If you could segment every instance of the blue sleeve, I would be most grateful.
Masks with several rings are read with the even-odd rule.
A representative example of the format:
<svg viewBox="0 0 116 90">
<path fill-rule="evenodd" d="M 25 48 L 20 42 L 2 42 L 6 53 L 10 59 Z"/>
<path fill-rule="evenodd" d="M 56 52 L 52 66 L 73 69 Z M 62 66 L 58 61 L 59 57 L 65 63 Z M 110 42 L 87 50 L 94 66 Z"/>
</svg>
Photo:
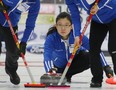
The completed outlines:
<svg viewBox="0 0 116 90">
<path fill-rule="evenodd" d="M 14 7 L 21 1 L 19 0 L 2 0 L 2 2 L 7 6 Z"/>
<path fill-rule="evenodd" d="M 66 3 L 70 11 L 71 16 L 73 25 L 74 35 L 76 36 L 80 36 L 81 24 L 80 17 L 81 19 L 80 14 L 80 13 L 78 9 L 78 6 L 73 3 L 72 0 L 66 0 Z"/>
<path fill-rule="evenodd" d="M 52 35 L 48 35 L 44 44 L 44 67 L 47 73 L 52 67 L 53 69 L 53 61 L 51 60 L 52 56 L 52 52 L 54 51 L 54 43 L 53 36 Z"/>
<path fill-rule="evenodd" d="M 89 44 L 89 40 L 87 36 L 84 35 L 82 41 L 82 46 L 87 50 L 91 49 L 90 48 Z"/>
<path fill-rule="evenodd" d="M 99 0 L 99 1 L 98 5 L 99 9 L 103 8 L 106 4 L 110 2 L 112 0 Z"/>
<path fill-rule="evenodd" d="M 36 3 L 34 5 L 30 7 L 26 21 L 26 27 L 25 28 L 23 37 L 21 41 L 23 42 L 27 42 L 29 38 L 30 36 L 31 38 L 30 34 L 31 36 L 31 33 L 34 29 L 37 17 L 39 13 L 40 7 L 40 1 L 38 0 L 36 0 Z"/>
</svg>

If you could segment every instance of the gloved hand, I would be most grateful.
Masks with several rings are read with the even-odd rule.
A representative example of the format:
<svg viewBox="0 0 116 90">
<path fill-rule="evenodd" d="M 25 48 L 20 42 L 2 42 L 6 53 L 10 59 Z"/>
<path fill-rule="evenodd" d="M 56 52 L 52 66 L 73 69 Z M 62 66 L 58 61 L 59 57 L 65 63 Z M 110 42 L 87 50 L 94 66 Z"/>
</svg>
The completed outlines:
<svg viewBox="0 0 116 90">
<path fill-rule="evenodd" d="M 26 42 L 20 42 L 20 52 L 22 52 L 25 56 L 26 50 L 26 46 L 27 46 Z"/>
<path fill-rule="evenodd" d="M 0 3 L 0 12 L 3 12 L 4 8 Z"/>
<path fill-rule="evenodd" d="M 50 73 L 56 73 L 57 72 L 57 68 L 51 68 L 49 72 Z"/>
<path fill-rule="evenodd" d="M 104 67 L 103 68 L 107 77 L 110 78 L 114 76 L 112 68 L 108 65 Z"/>
<path fill-rule="evenodd" d="M 8 10 L 9 8 L 7 5 L 4 4 L 3 1 L 2 4 L 0 3 L 0 12 L 3 12 L 3 10 Z M 3 4 L 3 5 L 2 5 Z"/>
</svg>

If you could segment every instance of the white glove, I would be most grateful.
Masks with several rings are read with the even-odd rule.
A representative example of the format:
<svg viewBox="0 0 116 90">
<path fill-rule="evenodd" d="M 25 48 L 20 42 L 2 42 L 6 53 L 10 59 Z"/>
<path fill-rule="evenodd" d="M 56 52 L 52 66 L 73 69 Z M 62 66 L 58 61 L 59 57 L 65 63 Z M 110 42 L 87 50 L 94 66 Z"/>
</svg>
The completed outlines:
<svg viewBox="0 0 116 90">
<path fill-rule="evenodd" d="M 95 0 L 86 0 L 88 4 L 91 4 L 95 2 Z"/>
</svg>

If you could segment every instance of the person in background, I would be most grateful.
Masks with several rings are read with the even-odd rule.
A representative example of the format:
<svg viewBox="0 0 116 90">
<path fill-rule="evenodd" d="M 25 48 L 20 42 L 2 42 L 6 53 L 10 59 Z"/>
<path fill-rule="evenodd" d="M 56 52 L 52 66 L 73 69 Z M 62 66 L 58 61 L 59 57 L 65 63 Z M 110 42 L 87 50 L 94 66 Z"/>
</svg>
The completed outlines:
<svg viewBox="0 0 116 90">
<path fill-rule="evenodd" d="M 72 20 L 73 26 L 74 24 L 75 41 L 75 45 L 78 45 L 79 43 L 79 38 L 81 27 L 80 16 L 79 7 L 84 8 L 87 13 L 90 14 L 90 13 L 93 14 L 93 15 L 90 28 L 90 38 L 89 36 L 90 44 L 90 51 L 89 49 L 90 54 L 91 70 L 93 77 L 92 76 L 90 87 L 100 87 L 102 86 L 103 78 L 103 72 L 102 65 L 100 61 L 100 58 L 101 46 L 108 32 L 109 32 L 108 45 L 108 50 L 112 58 L 114 71 L 115 75 L 116 73 L 116 39 L 115 41 L 116 35 L 115 36 L 116 32 L 116 0 L 99 0 L 98 5 L 95 5 L 95 1 L 97 0 L 65 0 L 70 12 Z"/>
<path fill-rule="evenodd" d="M 54 67 L 56 70 L 57 68 L 56 73 L 63 73 L 64 70 L 71 55 L 74 48 L 74 42 L 75 38 L 74 37 L 74 33 L 72 27 L 72 22 L 70 14 L 69 14 L 66 12 L 61 12 L 56 18 L 56 24 L 48 30 L 47 36 L 44 45 L 44 66 L 46 73 L 51 72 L 51 71 Z M 72 76 L 78 73 L 80 73 L 90 68 L 90 64 L 89 51 L 88 53 L 89 47 L 89 41 L 87 37 L 85 35 L 82 40 L 82 42 L 80 46 L 79 50 L 77 50 L 77 51 L 66 75 L 67 81 L 67 82 L 71 82 L 71 80 Z M 101 55 L 101 60 L 104 59 L 104 56 L 102 52 Z M 114 72 L 111 69 L 109 70 L 112 72 Z M 108 65 L 107 67 L 109 67 Z M 107 71 L 106 72 L 107 74 Z"/>
<path fill-rule="evenodd" d="M 17 59 L 18 61 L 20 54 L 19 56 L 19 52 L 22 52 L 24 55 L 25 53 L 27 42 L 34 29 L 36 20 L 39 13 L 40 7 L 40 0 L 2 0 L 3 6 L 0 2 L 0 30 L 2 33 L 3 34 L 6 47 L 6 53 L 5 66 L 5 70 L 6 72 L 10 77 L 11 84 L 12 83 L 16 85 L 20 83 L 20 78 L 17 73 L 18 65 Z M 3 12 L 3 10 L 6 10 L 10 18 L 10 20 L 12 24 L 14 31 L 17 37 L 18 35 L 17 36 L 18 28 L 18 23 L 21 17 L 21 14 L 24 12 L 28 12 L 25 25 L 25 29 L 24 32 L 23 37 L 20 43 L 20 50 L 18 50 L 18 49 L 11 33 L 11 31 L 8 23 L 7 22 Z"/>
</svg>

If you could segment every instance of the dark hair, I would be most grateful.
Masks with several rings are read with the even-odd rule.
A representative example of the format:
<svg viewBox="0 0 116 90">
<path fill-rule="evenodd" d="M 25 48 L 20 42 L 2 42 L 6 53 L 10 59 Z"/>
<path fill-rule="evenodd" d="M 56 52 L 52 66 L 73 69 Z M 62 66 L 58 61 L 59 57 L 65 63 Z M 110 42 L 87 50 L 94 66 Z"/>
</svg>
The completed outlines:
<svg viewBox="0 0 116 90">
<path fill-rule="evenodd" d="M 59 19 L 63 18 L 67 18 L 71 23 L 72 25 L 72 22 L 70 14 L 66 12 L 61 12 L 56 18 L 56 23 L 57 23 Z"/>
<path fill-rule="evenodd" d="M 56 23 L 57 23 L 59 19 L 66 18 L 70 21 L 71 25 L 72 23 L 72 22 L 70 14 L 66 12 L 61 12 L 56 18 Z M 55 32 L 57 32 L 57 30 L 55 26 L 53 26 L 50 28 L 49 29 L 47 33 L 47 36 L 52 33 Z"/>
</svg>

